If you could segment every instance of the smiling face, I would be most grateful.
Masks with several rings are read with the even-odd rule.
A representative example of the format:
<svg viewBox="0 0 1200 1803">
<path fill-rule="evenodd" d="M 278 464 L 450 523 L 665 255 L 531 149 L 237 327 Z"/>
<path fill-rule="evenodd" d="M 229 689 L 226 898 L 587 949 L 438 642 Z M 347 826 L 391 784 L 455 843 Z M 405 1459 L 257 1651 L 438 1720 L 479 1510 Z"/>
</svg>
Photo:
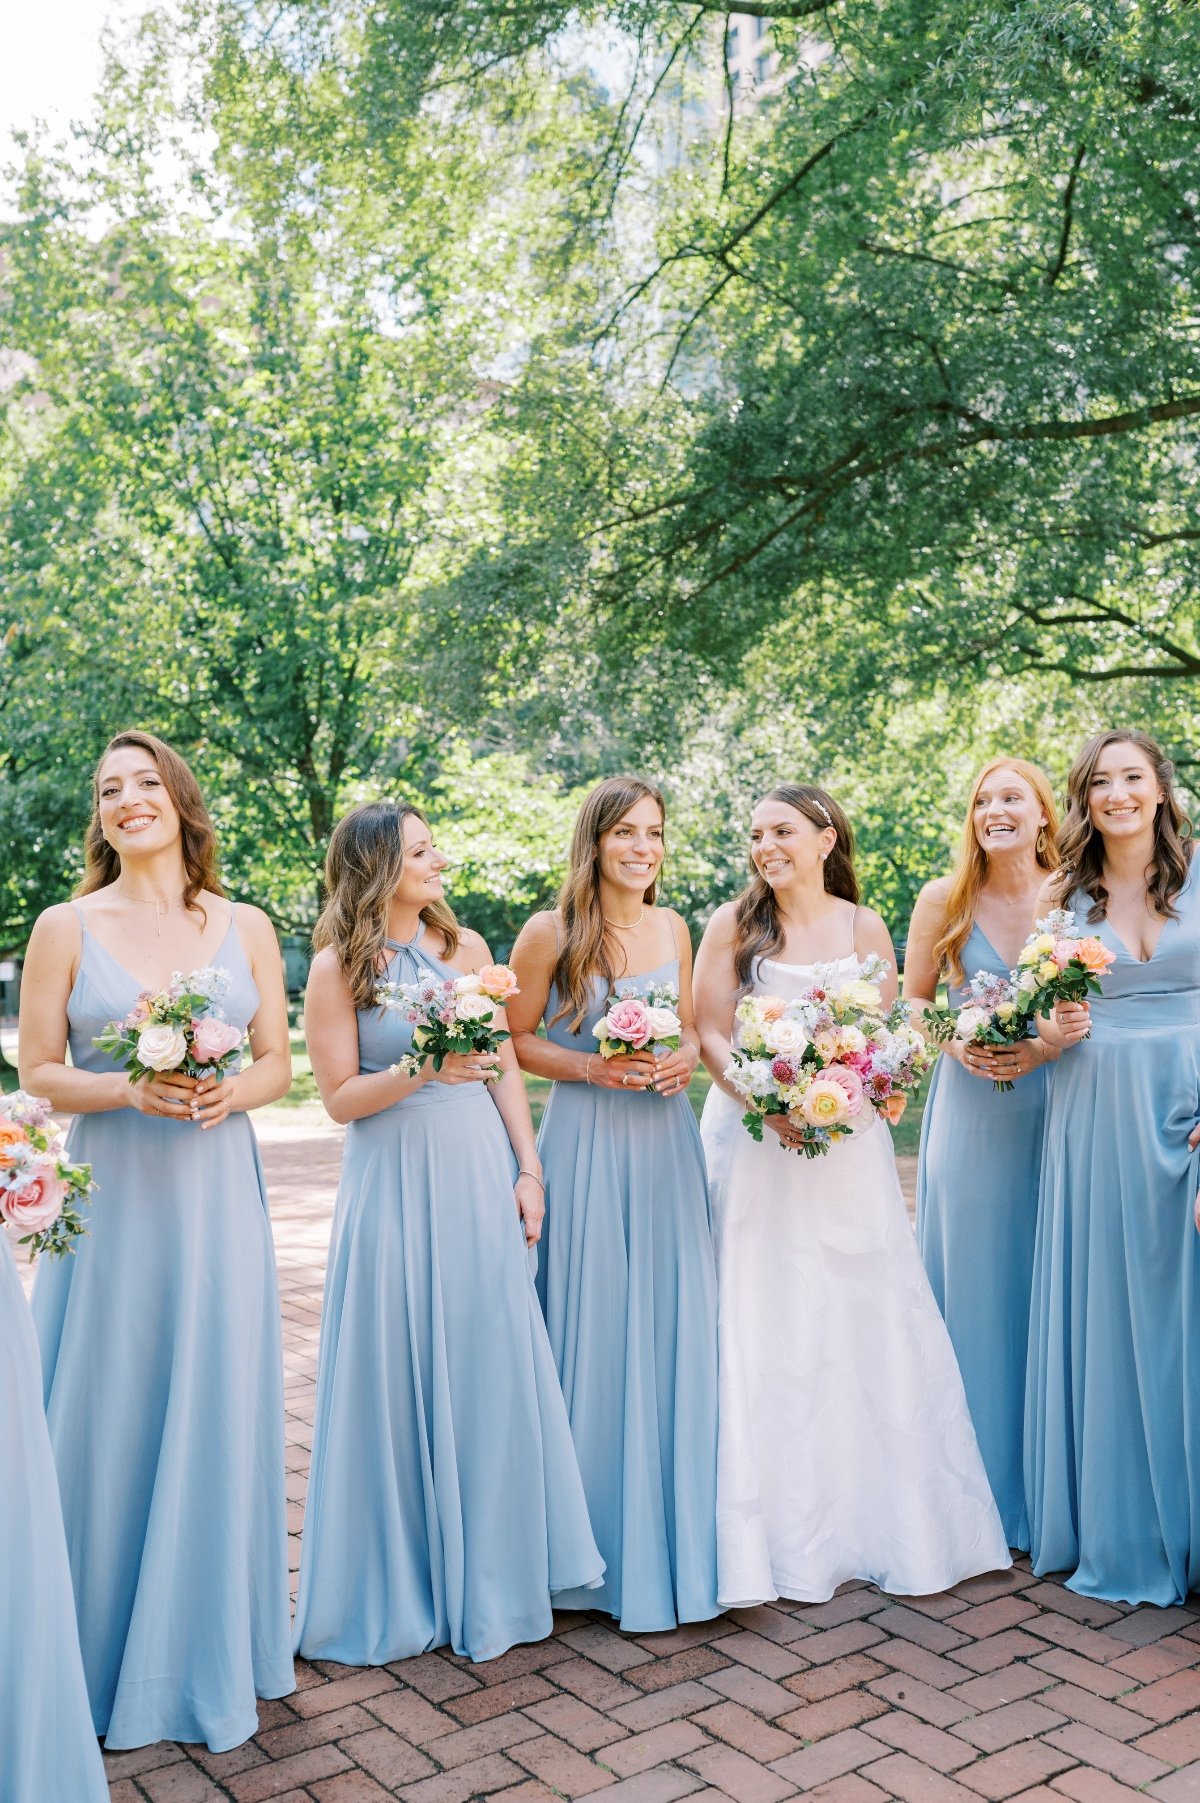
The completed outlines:
<svg viewBox="0 0 1200 1803">
<path fill-rule="evenodd" d="M 597 865 L 601 881 L 640 900 L 657 878 L 664 856 L 664 826 L 662 812 L 657 802 L 650 796 L 643 796 L 629 806 L 615 823 L 600 835 L 597 847 Z"/>
<path fill-rule="evenodd" d="M 1029 782 L 1012 768 L 998 766 L 984 774 L 976 790 L 972 807 L 972 821 L 977 843 L 987 856 L 1001 856 L 1036 848 L 1039 831 L 1048 824 L 1046 816 Z"/>
<path fill-rule="evenodd" d="M 180 842 L 181 820 L 162 774 L 151 753 L 141 746 L 119 746 L 104 758 L 97 779 L 98 809 L 103 836 L 124 862 L 128 858 L 157 854 Z"/>
<path fill-rule="evenodd" d="M 768 798 L 758 804 L 751 819 L 750 854 L 755 870 L 776 893 L 796 883 L 808 883 L 814 879 L 823 886 L 823 862 L 836 842 L 837 835 L 832 825 L 817 825 L 802 811 L 780 800 Z"/>
<path fill-rule="evenodd" d="M 444 899 L 444 887 L 441 874 L 450 862 L 449 858 L 435 847 L 429 825 L 415 813 L 408 813 L 402 823 L 403 865 L 395 894 L 395 901 L 419 912 L 433 902 Z"/>
<path fill-rule="evenodd" d="M 1093 769 L 1086 801 L 1092 826 L 1107 839 L 1122 840 L 1153 832 L 1157 809 L 1166 796 L 1155 775 L 1153 764 L 1141 747 L 1126 741 L 1117 741 L 1106 746 L 1100 753 Z"/>
</svg>

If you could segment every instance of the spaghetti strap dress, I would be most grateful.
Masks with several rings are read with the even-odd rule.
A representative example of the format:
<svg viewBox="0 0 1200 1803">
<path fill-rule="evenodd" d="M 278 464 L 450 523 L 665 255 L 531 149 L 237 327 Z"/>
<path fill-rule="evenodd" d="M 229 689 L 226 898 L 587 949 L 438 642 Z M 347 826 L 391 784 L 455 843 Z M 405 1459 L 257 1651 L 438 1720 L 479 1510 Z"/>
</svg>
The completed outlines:
<svg viewBox="0 0 1200 1803">
<path fill-rule="evenodd" d="M 85 1670 L 96 1731 L 113 1750 L 173 1739 L 227 1751 L 256 1732 L 256 1697 L 279 1698 L 295 1688 L 290 1648 L 281 1334 L 273 1243 L 261 1165 L 249 1115 L 235 1112 L 213 1130 L 124 1108 L 76 1116 L 68 1138 L 69 1156 L 91 1164 L 96 1185 L 87 1226 L 73 1256 L 40 1264 L 33 1295 L 50 1437 L 58 1472 Z M 75 1066 L 98 1072 L 119 1068 L 92 1043 L 108 1021 L 129 1013 L 142 987 L 84 926 L 81 962 L 68 1002 L 70 1050 Z M 257 990 L 233 918 L 214 962 L 231 980 L 221 1008 L 231 1023 L 245 1027 L 258 1010 Z"/>
</svg>

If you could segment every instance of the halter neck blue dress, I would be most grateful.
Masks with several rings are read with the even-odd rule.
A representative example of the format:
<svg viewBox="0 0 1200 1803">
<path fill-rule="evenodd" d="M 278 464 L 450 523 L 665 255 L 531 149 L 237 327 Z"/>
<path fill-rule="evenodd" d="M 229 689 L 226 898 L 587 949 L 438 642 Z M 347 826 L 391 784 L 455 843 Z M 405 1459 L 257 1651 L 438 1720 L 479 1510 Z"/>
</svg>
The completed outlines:
<svg viewBox="0 0 1200 1803">
<path fill-rule="evenodd" d="M 553 1629 L 551 1593 L 597 1584 L 602 1570 L 513 1194 L 516 1164 L 503 1123 L 486 1084 L 450 1085 L 431 1080 L 396 1104 L 348 1124 L 323 1304 L 314 1443 L 302 1548 L 295 1642 L 302 1655 L 360 1665 L 387 1663 L 447 1644 L 474 1661 L 495 1658 L 515 1643 L 543 1638 Z M 412 1050 L 412 1026 L 397 1012 L 373 1008 L 357 1012 L 361 1072 L 384 1071 Z M 426 949 L 424 925 L 410 944 L 389 943 L 388 979 L 411 983 L 428 969 L 440 977 L 460 975 Z"/>
<path fill-rule="evenodd" d="M 944 1056 L 936 1064 L 922 1125 L 917 1190 L 917 1233 L 925 1269 L 954 1346 L 978 1442 L 1009 1546 L 1028 1551 L 1029 1531 L 1024 1489 L 1023 1436 L 1030 1300 L 1045 1111 L 1052 1063 L 1033 1069 L 1003 1093 Z M 1008 968 L 975 923 L 961 954 L 966 978 L 982 971 L 1006 976 Z M 966 1001 L 966 985 L 949 987 L 950 1004 L 956 1008 Z"/>
<path fill-rule="evenodd" d="M 6 1233 L 0 1228 L 0 1622 L 0 1803 L 47 1803 L 54 1798 L 79 1803 L 108 1803 L 109 1795 L 84 1680 L 55 1469 L 46 1429 L 36 1337 Z"/>
<path fill-rule="evenodd" d="M 61 1263 L 40 1262 L 33 1297 L 51 1442 L 58 1472 L 94 1726 L 111 1750 L 176 1739 L 227 1751 L 257 1731 L 256 1696 L 275 1699 L 295 1689 L 290 1649 L 281 1335 L 273 1244 L 261 1166 L 249 1116 L 235 1113 L 215 1128 L 120 1109 L 76 1116 L 67 1141 L 71 1158 L 91 1163 L 96 1186 L 86 1236 Z M 128 1014 L 142 987 L 84 927 L 81 963 L 68 1003 L 71 1057 L 77 1068 L 111 1072 L 117 1065 L 91 1042 L 110 1019 Z M 232 979 L 221 1008 L 231 1023 L 245 1027 L 258 1010 L 257 990 L 232 918 L 215 960 Z"/>
<path fill-rule="evenodd" d="M 1091 1007 L 1091 1036 L 1062 1053 L 1055 1070 L 1047 1114 L 1033 1283 L 1026 1421 L 1026 1469 L 1034 1569 L 1038 1573 L 1069 1571 L 1068 1587 L 1087 1596 L 1133 1603 L 1176 1604 L 1200 1585 L 1200 1238 L 1192 1218 L 1200 1176 L 1200 1152 L 1189 1152 L 1187 1140 L 1200 1112 L 1200 881 L 1196 858 L 1150 960 L 1135 960 L 1106 921 L 1088 926 L 1089 895 L 1071 897 L 1078 925 L 1098 935 L 1116 956 Z"/>
<path fill-rule="evenodd" d="M 554 1084 L 538 1137 L 548 1200 L 538 1281 L 597 1541 L 607 1566 L 602 1590 L 559 1600 L 563 1606 L 604 1610 L 632 1632 L 658 1631 L 718 1614 L 716 1558 L 716 1280 L 704 1155 L 695 1118 L 687 1096 L 607 1089 L 577 1081 Z M 609 987 L 597 976 L 595 998 L 576 1033 L 568 1017 L 555 1021 L 560 999 L 552 987 L 545 1012 L 547 1037 L 570 1050 L 596 1052 L 595 1028 L 605 1012 Z M 644 992 L 651 983 L 679 983 L 677 959 L 615 985 L 620 994 Z"/>
</svg>

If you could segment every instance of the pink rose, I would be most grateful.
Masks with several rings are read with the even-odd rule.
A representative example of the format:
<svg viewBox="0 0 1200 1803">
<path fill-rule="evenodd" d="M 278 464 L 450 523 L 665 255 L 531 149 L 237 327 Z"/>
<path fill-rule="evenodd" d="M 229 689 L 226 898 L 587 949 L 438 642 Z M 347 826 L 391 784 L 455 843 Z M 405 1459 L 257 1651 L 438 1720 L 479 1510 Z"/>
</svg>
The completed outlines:
<svg viewBox="0 0 1200 1803">
<path fill-rule="evenodd" d="M 193 1040 L 191 1054 L 196 1063 L 215 1064 L 239 1046 L 242 1040 L 242 1031 L 227 1022 L 213 1017 L 203 1017 L 192 1021 Z"/>
<path fill-rule="evenodd" d="M 29 1232 L 39 1232 L 56 1220 L 61 1213 L 67 1190 L 67 1183 L 59 1177 L 53 1163 L 31 1165 L 24 1175 L 20 1188 L 0 1189 L 0 1216 L 11 1225 Z"/>
<path fill-rule="evenodd" d="M 837 1083 L 846 1093 L 851 1118 L 862 1112 L 864 1088 L 862 1079 L 857 1070 L 844 1063 L 838 1063 L 828 1068 L 822 1073 L 825 1078 Z"/>
<path fill-rule="evenodd" d="M 611 1008 L 602 1024 L 607 1037 L 624 1041 L 639 1049 L 648 1043 L 652 1036 L 646 1004 L 639 997 L 628 997 L 620 1000 Z"/>
</svg>

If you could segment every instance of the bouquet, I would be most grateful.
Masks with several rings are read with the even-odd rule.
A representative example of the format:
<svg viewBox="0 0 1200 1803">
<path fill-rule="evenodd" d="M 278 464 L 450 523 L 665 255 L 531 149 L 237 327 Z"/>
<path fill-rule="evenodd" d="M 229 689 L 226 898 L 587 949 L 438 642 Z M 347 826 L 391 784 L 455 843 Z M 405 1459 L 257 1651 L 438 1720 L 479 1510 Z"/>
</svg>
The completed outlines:
<svg viewBox="0 0 1200 1803">
<path fill-rule="evenodd" d="M 0 1218 L 10 1226 L 26 1229 L 18 1243 L 29 1245 L 31 1262 L 43 1251 L 56 1258 L 73 1249 L 73 1241 L 86 1230 L 78 1209 L 93 1189 L 91 1166 L 68 1162 L 63 1153 L 63 1130 L 50 1119 L 50 1102 L 19 1091 L 0 1098 Z"/>
<path fill-rule="evenodd" d="M 230 985 L 229 973 L 222 967 L 209 966 L 187 975 L 174 972 L 167 987 L 157 992 L 142 992 L 132 1010 L 123 1019 L 110 1021 L 93 1042 L 97 1048 L 111 1055 L 127 1072 L 132 1084 L 148 1074 L 180 1071 L 193 1078 L 213 1074 L 220 1080 L 238 1060 L 245 1033 L 224 1018 L 217 1004 Z"/>
<path fill-rule="evenodd" d="M 973 1043 L 994 1046 L 1009 1046 L 1019 1043 L 1028 1036 L 1029 1016 L 1024 1010 L 1012 975 L 1001 975 L 981 970 L 976 973 L 967 986 L 967 998 L 957 1009 L 933 1007 L 924 1011 L 924 1019 L 935 1039 L 942 1042 L 953 1040 L 961 1044 Z M 996 1079 L 993 1087 L 1000 1091 L 1011 1091 L 1015 1085 L 1008 1079 Z"/>
<path fill-rule="evenodd" d="M 668 983 L 652 984 L 640 992 L 631 981 L 616 986 L 606 1005 L 607 1011 L 595 1029 L 600 1055 L 605 1059 L 641 1051 L 649 1051 L 655 1056 L 680 1047 L 682 1035 L 682 1023 L 677 1012 L 678 993 L 674 985 Z"/>
<path fill-rule="evenodd" d="M 395 1075 L 416 1076 L 426 1061 L 431 1059 L 435 1073 L 440 1071 L 447 1055 L 477 1052 L 494 1053 L 510 1035 L 496 1024 L 506 1001 L 519 993 L 514 972 L 501 963 L 455 979 L 441 977 L 426 968 L 413 983 L 385 982 L 376 989 L 376 1002 L 381 1008 L 395 1010 L 414 1025 L 413 1051 L 390 1068 Z"/>
<path fill-rule="evenodd" d="M 749 1105 L 742 1122 L 753 1138 L 761 1140 L 765 1116 L 784 1114 L 803 1134 L 799 1151 L 810 1158 L 826 1154 L 830 1146 L 851 1135 L 866 1106 L 895 1121 L 932 1060 L 924 1038 L 910 1022 L 907 1005 L 899 1001 L 885 1011 L 878 983 L 888 966 L 874 955 L 863 963 L 859 976 L 843 977 L 832 966 L 798 997 L 789 1000 L 763 995 L 748 996 L 738 1005 L 739 1043 L 724 1077 Z"/>
<path fill-rule="evenodd" d="M 1081 935 L 1076 929 L 1073 910 L 1056 909 L 1038 922 L 1019 955 L 1015 982 L 1024 1016 L 1049 1015 L 1058 1000 L 1082 1004 L 1090 994 L 1101 994 L 1101 978 L 1115 961 L 1115 954 L 1109 951 L 1098 937 Z"/>
</svg>

